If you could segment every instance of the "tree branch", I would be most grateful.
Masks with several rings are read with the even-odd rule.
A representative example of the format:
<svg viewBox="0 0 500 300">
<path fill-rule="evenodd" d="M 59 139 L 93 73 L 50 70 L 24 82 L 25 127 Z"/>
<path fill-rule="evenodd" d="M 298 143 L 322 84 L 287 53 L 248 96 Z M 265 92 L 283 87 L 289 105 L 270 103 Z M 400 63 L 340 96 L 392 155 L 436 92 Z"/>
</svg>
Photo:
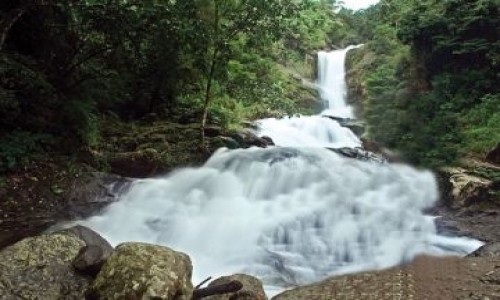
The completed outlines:
<svg viewBox="0 0 500 300">
<path fill-rule="evenodd" d="M 19 5 L 15 8 L 4 14 L 3 15 L 0 21 L 0 51 L 2 51 L 4 45 L 7 38 L 9 32 L 15 23 L 33 6 L 37 6 L 48 5 L 48 1 L 44 0 L 27 0 L 23 1 L 20 1 Z"/>
<path fill-rule="evenodd" d="M 205 288 L 201 288 L 193 290 L 193 295 L 192 299 L 195 300 L 210 296 L 237 292 L 238 291 L 243 287 L 243 285 L 240 281 L 234 280 L 230 281 L 230 282 L 212 286 L 209 286 Z"/>
</svg>

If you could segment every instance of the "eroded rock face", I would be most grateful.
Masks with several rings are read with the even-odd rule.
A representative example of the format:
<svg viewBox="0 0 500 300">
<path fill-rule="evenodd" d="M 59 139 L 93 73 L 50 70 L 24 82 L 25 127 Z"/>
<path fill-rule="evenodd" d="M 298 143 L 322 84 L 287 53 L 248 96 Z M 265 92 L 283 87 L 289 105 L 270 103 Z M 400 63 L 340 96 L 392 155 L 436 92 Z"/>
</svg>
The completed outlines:
<svg viewBox="0 0 500 300">
<path fill-rule="evenodd" d="M 231 293 L 220 295 L 212 296 L 203 298 L 209 300 L 267 300 L 263 287 L 262 282 L 258 279 L 252 276 L 244 274 L 233 274 L 235 275 L 221 277 L 211 282 L 208 286 L 215 286 L 221 284 L 228 283 L 234 280 L 241 282 L 243 286 L 239 291 L 235 293 Z"/>
<path fill-rule="evenodd" d="M 451 184 L 451 194 L 452 200 L 450 204 L 452 208 L 458 209 L 478 204 L 493 204 L 491 191 L 492 191 L 494 182 L 490 180 L 469 174 L 466 169 L 460 168 L 448 168 L 443 169 Z"/>
<path fill-rule="evenodd" d="M 191 261 L 187 255 L 165 247 L 142 243 L 124 243 L 117 246 L 111 256 L 106 262 L 99 273 L 87 295 L 88 299 L 143 299 L 186 300 L 191 299 L 193 289 L 191 281 L 192 267 Z"/>
<path fill-rule="evenodd" d="M 80 250 L 86 243 L 72 234 L 62 232 L 58 233 L 27 238 L 7 247 L 0 252 L 0 299 L 83 299 L 85 292 L 89 286 L 91 279 L 76 273 L 71 265 Z"/>
</svg>

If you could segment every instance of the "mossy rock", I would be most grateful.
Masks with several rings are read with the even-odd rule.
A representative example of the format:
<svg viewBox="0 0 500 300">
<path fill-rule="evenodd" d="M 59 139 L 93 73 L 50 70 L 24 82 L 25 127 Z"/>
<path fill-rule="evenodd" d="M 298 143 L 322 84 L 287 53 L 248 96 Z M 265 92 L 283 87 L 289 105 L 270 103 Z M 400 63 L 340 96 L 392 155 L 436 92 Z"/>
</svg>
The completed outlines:
<svg viewBox="0 0 500 300">
<path fill-rule="evenodd" d="M 191 281 L 192 267 L 189 257 L 185 254 L 165 247 L 142 243 L 123 243 L 118 246 L 102 268 L 86 296 L 92 299 L 142 299 L 175 300 L 191 300 L 193 289 Z"/>
<path fill-rule="evenodd" d="M 85 242 L 71 233 L 54 233 L 56 234 L 43 235 L 27 238 L 13 245 L 6 248 L 0 252 L 0 298 L 7 299 L 83 299 L 85 292 L 90 285 L 91 278 L 79 275 L 74 270 L 71 264 L 77 255 L 81 248 L 85 246 Z"/>
<path fill-rule="evenodd" d="M 133 152 L 117 153 L 108 158 L 108 161 L 112 172 L 121 176 L 132 177 L 147 177 L 166 169 L 169 166 L 165 166 L 166 155 L 165 153 L 161 154 L 155 149 L 151 148 L 147 148 L 142 150 Z"/>
<path fill-rule="evenodd" d="M 212 152 L 218 149 L 223 147 L 231 149 L 235 149 L 240 148 L 240 144 L 237 141 L 230 137 L 223 136 L 219 136 L 219 137 L 212 138 L 210 141 L 210 148 Z"/>
</svg>

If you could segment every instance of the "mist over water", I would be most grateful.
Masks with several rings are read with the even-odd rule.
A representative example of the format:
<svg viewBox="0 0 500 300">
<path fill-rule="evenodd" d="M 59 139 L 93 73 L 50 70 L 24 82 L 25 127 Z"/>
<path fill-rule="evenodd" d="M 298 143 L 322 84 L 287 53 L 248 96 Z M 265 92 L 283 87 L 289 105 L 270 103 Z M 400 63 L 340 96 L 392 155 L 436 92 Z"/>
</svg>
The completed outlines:
<svg viewBox="0 0 500 300">
<path fill-rule="evenodd" d="M 258 276 L 269 287 L 283 287 L 315 281 L 336 274 L 389 267 L 409 260 L 421 253 L 440 255 L 463 255 L 476 249 L 481 243 L 470 239 L 440 236 L 437 232 L 432 217 L 422 214 L 424 209 L 433 206 L 438 196 L 436 182 L 432 173 L 403 165 L 366 162 L 345 158 L 322 147 L 360 147 L 359 139 L 349 130 L 340 126 L 337 122 L 319 115 L 290 118 L 261 120 L 259 134 L 270 136 L 279 147 L 230 150 L 220 149 L 200 168 L 181 169 L 161 178 L 136 180 L 127 194 L 106 209 L 102 215 L 92 217 L 83 223 L 99 232 L 113 244 L 128 241 L 141 241 L 164 245 L 189 254 L 194 264 L 194 282 L 197 283 L 209 276 L 227 275 L 242 272 Z M 318 82 L 323 100 L 328 103 L 326 113 L 336 116 L 352 117 L 352 110 L 345 104 L 343 78 L 343 65 L 346 49 L 330 53 L 320 53 L 319 61 L 321 74 Z"/>
</svg>

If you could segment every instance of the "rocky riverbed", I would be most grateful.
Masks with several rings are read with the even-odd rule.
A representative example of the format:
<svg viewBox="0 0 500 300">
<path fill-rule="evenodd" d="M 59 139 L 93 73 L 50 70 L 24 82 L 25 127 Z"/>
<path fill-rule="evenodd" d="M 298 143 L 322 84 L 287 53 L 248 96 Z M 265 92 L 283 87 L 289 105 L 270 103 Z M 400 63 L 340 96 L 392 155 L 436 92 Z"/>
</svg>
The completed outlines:
<svg viewBox="0 0 500 300">
<path fill-rule="evenodd" d="M 206 287 L 196 286 L 191 282 L 192 266 L 189 256 L 166 247 L 142 243 L 123 243 L 114 248 L 95 232 L 82 225 L 65 230 L 24 239 L 0 251 L 0 299 L 148 299 L 183 300 L 204 298 L 214 300 L 260 300 L 267 299 L 261 283 L 258 279 L 244 274 L 236 274 L 214 280 Z M 500 299 L 500 243 L 482 247 L 467 258 L 420 256 L 407 265 L 386 270 L 334 277 L 314 284 L 293 288 L 272 298 L 277 300 L 370 299 Z"/>
</svg>

